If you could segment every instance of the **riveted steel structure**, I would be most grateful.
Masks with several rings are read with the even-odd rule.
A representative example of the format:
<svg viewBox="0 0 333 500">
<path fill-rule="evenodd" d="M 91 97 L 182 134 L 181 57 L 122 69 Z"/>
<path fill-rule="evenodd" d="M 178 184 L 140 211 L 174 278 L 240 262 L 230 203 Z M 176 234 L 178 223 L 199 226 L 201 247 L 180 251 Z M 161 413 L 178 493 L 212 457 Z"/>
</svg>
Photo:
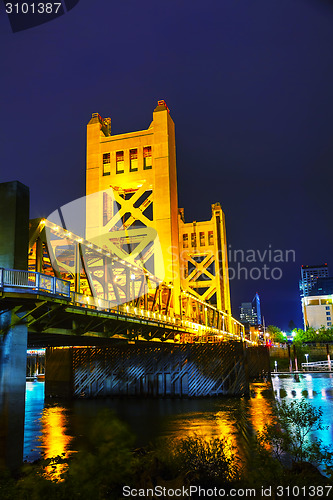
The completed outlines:
<svg viewBox="0 0 333 500">
<path fill-rule="evenodd" d="M 184 291 L 181 295 L 182 315 L 177 315 L 171 305 L 174 290 L 145 269 L 122 259 L 117 255 L 45 219 L 37 219 L 30 222 L 28 271 L 0 270 L 0 291 L 2 286 L 7 298 L 12 297 L 14 301 L 25 292 L 25 297 L 31 298 L 26 317 L 30 334 L 35 334 L 36 343 L 33 345 L 42 345 L 42 337 L 37 338 L 36 334 L 43 334 L 46 345 L 54 345 L 55 341 L 51 336 L 57 333 L 80 335 L 90 334 L 109 338 L 142 339 L 148 340 L 157 339 L 179 342 L 219 342 L 223 340 L 240 339 L 242 334 L 242 325 L 236 321 L 232 333 L 228 328 L 228 314 Z"/>
<path fill-rule="evenodd" d="M 230 314 L 231 310 L 228 273 L 227 250 L 225 223 L 224 214 L 219 203 L 217 203 L 212 206 L 212 217 L 210 221 L 185 223 L 183 209 L 179 210 L 180 218 L 179 224 L 180 238 L 180 267 L 182 279 L 182 287 L 184 291 L 189 292 L 199 300 L 217 304 L 217 308 L 226 313 L 226 329 L 232 332 L 233 326 L 233 320 Z"/>
</svg>

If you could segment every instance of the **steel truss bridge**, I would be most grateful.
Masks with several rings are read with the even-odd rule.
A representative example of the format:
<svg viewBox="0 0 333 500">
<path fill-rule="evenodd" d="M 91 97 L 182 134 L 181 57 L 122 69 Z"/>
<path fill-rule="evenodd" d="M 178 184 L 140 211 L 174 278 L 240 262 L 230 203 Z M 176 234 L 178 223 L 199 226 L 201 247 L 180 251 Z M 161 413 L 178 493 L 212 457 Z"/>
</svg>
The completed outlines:
<svg viewBox="0 0 333 500">
<path fill-rule="evenodd" d="M 28 342 L 29 346 L 80 345 L 91 345 L 94 336 L 94 344 L 99 345 L 102 339 L 149 340 L 183 343 L 204 343 L 243 339 L 243 325 L 224 312 L 186 292 L 175 298 L 172 287 L 159 280 L 144 268 L 122 260 L 116 255 L 44 219 L 37 219 L 30 222 L 29 255 L 28 271 L 0 269 L 0 298 L 2 302 L 2 310 L 12 310 L 14 324 L 26 322 L 29 334 Z M 175 314 L 175 300 L 179 301 L 181 314 Z M 59 334 L 67 335 L 66 340 L 59 338 Z"/>
</svg>

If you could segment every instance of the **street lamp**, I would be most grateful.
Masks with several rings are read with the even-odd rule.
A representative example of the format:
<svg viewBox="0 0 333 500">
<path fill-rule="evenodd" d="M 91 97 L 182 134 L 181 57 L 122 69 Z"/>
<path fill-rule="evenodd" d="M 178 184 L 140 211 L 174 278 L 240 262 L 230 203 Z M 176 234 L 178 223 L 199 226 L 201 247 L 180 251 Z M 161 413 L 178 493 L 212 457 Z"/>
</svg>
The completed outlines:
<svg viewBox="0 0 333 500">
<path fill-rule="evenodd" d="M 309 354 L 305 354 L 306 360 L 306 364 L 308 364 L 308 360 Z"/>
</svg>

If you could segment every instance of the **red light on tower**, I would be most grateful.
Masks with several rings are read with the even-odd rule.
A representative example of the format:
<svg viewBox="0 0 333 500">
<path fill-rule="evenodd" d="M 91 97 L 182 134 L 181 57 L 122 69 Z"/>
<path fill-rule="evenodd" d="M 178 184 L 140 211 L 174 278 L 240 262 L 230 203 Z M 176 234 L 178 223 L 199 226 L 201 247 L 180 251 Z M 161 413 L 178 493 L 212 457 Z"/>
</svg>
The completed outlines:
<svg viewBox="0 0 333 500">
<path fill-rule="evenodd" d="M 170 111 L 165 101 L 166 100 L 159 100 L 158 102 L 158 106 L 165 106 L 168 112 L 170 113 Z"/>
</svg>

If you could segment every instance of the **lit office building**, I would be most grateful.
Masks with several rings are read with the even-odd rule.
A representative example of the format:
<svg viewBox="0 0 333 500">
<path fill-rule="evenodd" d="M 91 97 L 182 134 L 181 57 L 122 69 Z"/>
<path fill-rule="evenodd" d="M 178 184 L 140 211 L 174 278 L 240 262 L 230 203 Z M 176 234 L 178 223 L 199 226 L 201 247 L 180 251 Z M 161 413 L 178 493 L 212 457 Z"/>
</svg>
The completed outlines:
<svg viewBox="0 0 333 500">
<path fill-rule="evenodd" d="M 261 325 L 261 311 L 259 294 L 257 292 L 251 302 L 245 302 L 241 304 L 240 309 L 240 321 L 244 324 L 248 323 L 249 325 L 256 326 Z"/>
<path fill-rule="evenodd" d="M 325 278 L 329 277 L 329 271 L 326 263 L 321 265 L 302 265 L 301 270 L 301 279 L 299 284 L 300 288 L 300 293 L 301 299 L 308 296 L 316 284 L 319 278 Z"/>
</svg>

